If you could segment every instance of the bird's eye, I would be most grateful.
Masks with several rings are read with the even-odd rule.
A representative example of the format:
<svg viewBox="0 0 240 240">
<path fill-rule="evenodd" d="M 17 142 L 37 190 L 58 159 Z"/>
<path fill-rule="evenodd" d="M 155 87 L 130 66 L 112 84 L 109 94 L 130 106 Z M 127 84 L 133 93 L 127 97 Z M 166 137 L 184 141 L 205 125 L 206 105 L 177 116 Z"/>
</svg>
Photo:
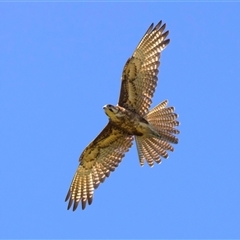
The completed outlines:
<svg viewBox="0 0 240 240">
<path fill-rule="evenodd" d="M 108 109 L 112 112 L 114 111 L 110 108 Z"/>
</svg>

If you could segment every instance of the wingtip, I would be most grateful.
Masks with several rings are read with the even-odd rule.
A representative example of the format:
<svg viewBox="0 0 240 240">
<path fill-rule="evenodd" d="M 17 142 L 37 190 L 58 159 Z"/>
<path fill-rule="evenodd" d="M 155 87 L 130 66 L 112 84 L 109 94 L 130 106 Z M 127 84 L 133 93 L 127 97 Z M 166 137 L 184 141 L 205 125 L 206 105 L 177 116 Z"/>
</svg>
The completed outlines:
<svg viewBox="0 0 240 240">
<path fill-rule="evenodd" d="M 158 30 L 162 33 L 165 29 L 166 27 L 166 23 L 164 23 Z"/>
<path fill-rule="evenodd" d="M 153 30 L 153 31 L 158 30 L 161 26 L 162 24 L 162 20 L 160 20 L 155 26 Z"/>
<path fill-rule="evenodd" d="M 88 198 L 88 204 L 91 205 L 93 200 L 93 196 L 89 197 Z"/>
<path fill-rule="evenodd" d="M 69 199 L 69 201 L 67 209 L 68 210 L 71 208 L 73 200 L 71 199 Z"/>
<path fill-rule="evenodd" d="M 75 211 L 77 209 L 79 202 L 80 201 L 75 201 L 73 207 L 73 211 Z"/>
<path fill-rule="evenodd" d="M 149 34 L 152 30 L 154 26 L 154 23 L 151 23 L 151 24 L 146 32 L 146 34 Z"/>
<path fill-rule="evenodd" d="M 165 47 L 166 46 L 170 43 L 170 39 L 166 39 L 164 42 Z"/>
<path fill-rule="evenodd" d="M 66 196 L 65 201 L 65 202 L 68 201 L 68 200 L 70 196 L 70 190 L 69 190 Z"/>
<path fill-rule="evenodd" d="M 149 34 L 151 32 L 160 30 L 162 33 L 166 27 L 166 23 L 162 24 L 162 20 L 160 20 L 154 27 L 154 23 L 151 24 L 146 33 L 147 34 Z"/>
<path fill-rule="evenodd" d="M 86 199 L 82 199 L 82 209 L 83 211 L 86 207 Z"/>
</svg>

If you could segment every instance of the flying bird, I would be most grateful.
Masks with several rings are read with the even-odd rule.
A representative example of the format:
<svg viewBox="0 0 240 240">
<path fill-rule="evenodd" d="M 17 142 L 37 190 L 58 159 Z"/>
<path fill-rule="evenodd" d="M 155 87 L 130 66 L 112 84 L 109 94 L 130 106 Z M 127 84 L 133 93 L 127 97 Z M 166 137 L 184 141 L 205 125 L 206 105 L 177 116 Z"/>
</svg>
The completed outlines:
<svg viewBox="0 0 240 240">
<path fill-rule="evenodd" d="M 144 166 L 144 159 L 150 166 L 154 166 L 154 162 L 160 163 L 162 158 L 168 158 L 168 151 L 174 151 L 172 144 L 178 143 L 178 139 L 175 135 L 180 133 L 176 128 L 179 124 L 177 120 L 178 115 L 174 111 L 174 107 L 167 106 L 168 102 L 166 99 L 151 110 L 149 110 L 158 80 L 158 68 L 160 64 L 160 54 L 171 41 L 167 38 L 169 31 L 165 31 L 166 24 L 163 24 L 161 20 L 155 27 L 151 24 L 136 48 L 132 56 L 127 61 L 124 67 L 121 80 L 121 88 L 119 100 L 117 105 L 106 104 L 103 108 L 108 118 L 108 123 L 98 136 L 87 146 L 80 156 L 79 161 L 80 162 L 69 189 L 65 201 L 68 201 L 68 210 L 73 204 L 73 211 L 76 210 L 80 201 L 84 210 L 88 201 L 89 206 L 92 203 L 94 191 L 110 174 L 118 166 L 125 154 L 131 147 L 135 138 L 140 164 Z"/>
</svg>

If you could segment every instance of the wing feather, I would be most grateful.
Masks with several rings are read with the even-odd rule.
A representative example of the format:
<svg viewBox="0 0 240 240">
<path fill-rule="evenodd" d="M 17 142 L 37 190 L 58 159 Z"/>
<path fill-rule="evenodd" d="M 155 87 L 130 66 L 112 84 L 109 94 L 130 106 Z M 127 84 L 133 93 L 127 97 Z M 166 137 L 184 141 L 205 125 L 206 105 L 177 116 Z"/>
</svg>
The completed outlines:
<svg viewBox="0 0 240 240">
<path fill-rule="evenodd" d="M 105 178 L 109 176 L 111 171 L 114 171 L 126 153 L 132 145 L 133 137 L 124 133 L 118 129 L 109 122 L 107 126 L 103 130 L 97 137 L 97 138 L 90 143 L 81 155 L 79 159 L 80 163 L 78 168 L 75 174 L 70 187 L 67 195 L 65 201 L 69 200 L 68 209 L 70 209 L 73 203 L 73 210 L 75 210 L 80 202 L 82 203 L 82 209 L 86 208 L 87 201 L 89 205 L 92 203 L 94 191 L 105 179 Z"/>
<path fill-rule="evenodd" d="M 118 104 L 121 106 L 136 112 L 142 116 L 146 114 L 152 102 L 152 98 L 156 88 L 158 79 L 157 75 L 158 73 L 158 68 L 160 64 L 160 54 L 163 49 L 167 46 L 170 41 L 169 39 L 166 39 L 169 32 L 168 31 L 164 32 L 166 25 L 160 21 L 155 27 L 152 23 L 139 43 L 133 54 L 131 58 L 129 58 L 124 67 L 122 75 L 122 79 L 120 95 Z"/>
</svg>

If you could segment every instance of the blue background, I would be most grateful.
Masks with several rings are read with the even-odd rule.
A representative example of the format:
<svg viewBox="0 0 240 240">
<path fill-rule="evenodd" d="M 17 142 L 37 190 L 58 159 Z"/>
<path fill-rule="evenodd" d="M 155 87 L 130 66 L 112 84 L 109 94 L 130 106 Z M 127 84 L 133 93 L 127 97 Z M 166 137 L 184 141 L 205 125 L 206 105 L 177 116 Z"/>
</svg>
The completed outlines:
<svg viewBox="0 0 240 240">
<path fill-rule="evenodd" d="M 239 158 L 240 82 L 240 27 L 240 3 L 105 3 L 0 3 L 0 123 L 1 127 L 0 208 L 0 238 L 240 238 L 240 162 Z M 153 99 L 153 106 L 165 99 L 169 99 L 169 104 L 175 106 L 181 123 L 179 141 L 169 159 L 151 168 L 146 165 L 140 168 L 135 144 L 126 155 L 119 167 L 95 192 L 93 204 L 82 211 L 80 207 L 76 212 L 66 210 L 67 205 L 64 200 L 73 176 L 78 165 L 78 157 L 84 149 L 97 135 L 108 122 L 102 108 L 104 104 L 116 104 L 119 96 L 121 73 L 126 60 L 130 57 L 142 36 L 152 22 L 156 23 L 161 19 L 166 22 L 171 42 L 162 54 L 158 87 Z"/>
</svg>

